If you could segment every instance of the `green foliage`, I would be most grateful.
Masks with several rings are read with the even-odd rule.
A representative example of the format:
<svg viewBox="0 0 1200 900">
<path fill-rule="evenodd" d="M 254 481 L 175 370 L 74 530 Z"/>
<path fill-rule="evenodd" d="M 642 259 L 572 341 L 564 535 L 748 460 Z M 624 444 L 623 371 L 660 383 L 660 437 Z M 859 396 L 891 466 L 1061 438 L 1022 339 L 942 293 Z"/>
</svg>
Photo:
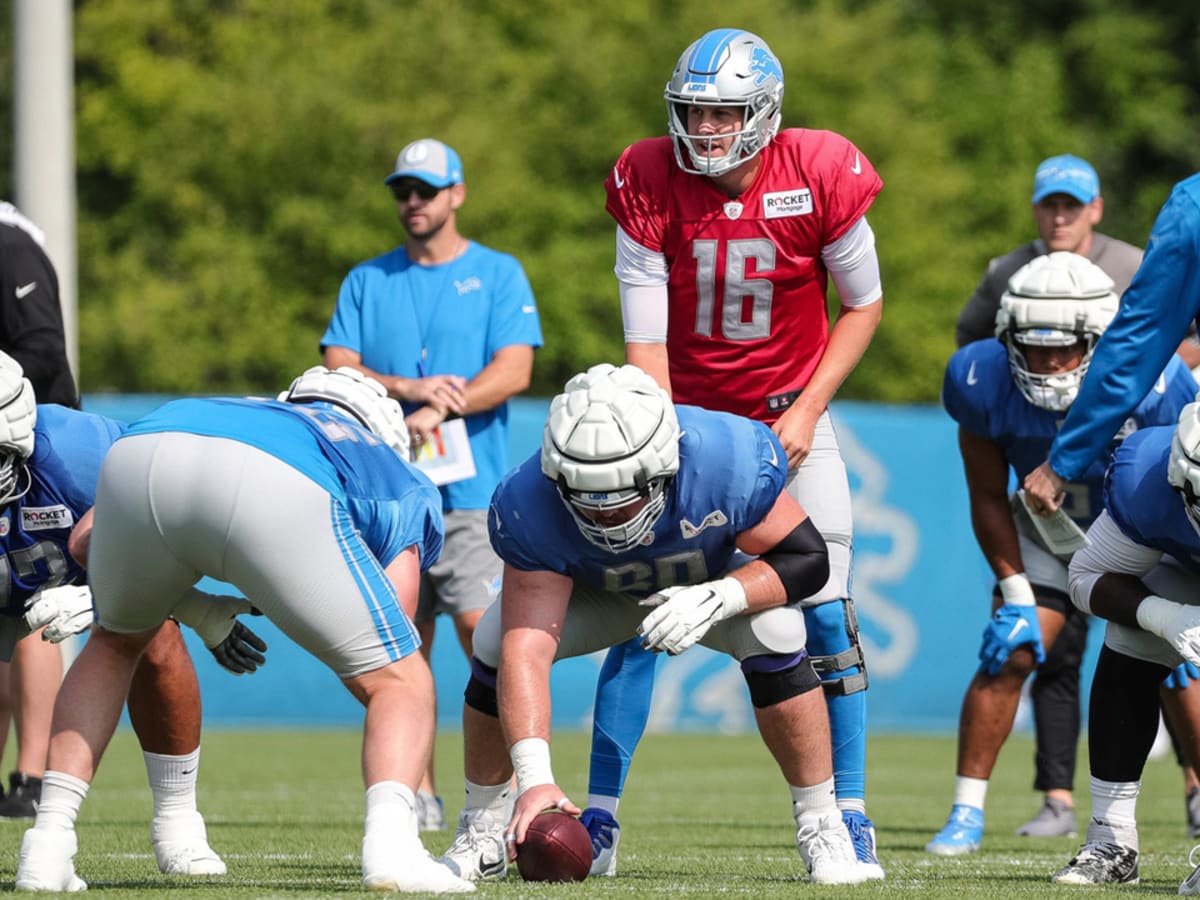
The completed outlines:
<svg viewBox="0 0 1200 900">
<path fill-rule="evenodd" d="M 465 163 L 469 194 L 459 220 L 464 234 L 521 258 L 539 300 L 547 345 L 538 353 L 532 394 L 552 395 L 569 374 L 596 361 L 621 359 L 622 341 L 613 263 L 613 225 L 604 210 L 603 179 L 624 145 L 666 131 L 661 89 L 683 47 L 710 27 L 735 24 L 763 34 L 785 65 L 785 125 L 838 130 L 859 145 L 884 177 L 885 188 L 870 214 L 882 263 L 886 303 L 883 326 L 841 397 L 898 402 L 936 400 L 958 309 L 991 258 L 1034 236 L 1028 201 L 1032 170 L 1044 156 L 1070 151 L 1091 159 L 1105 181 L 1106 232 L 1141 244 L 1171 185 L 1200 166 L 1194 131 L 1200 75 L 1194 64 L 1200 26 L 1190 5 L 1168 0 L 1005 0 L 981 5 L 939 0 L 750 0 L 731 17 L 728 3 L 614 0 L 604 5 L 545 0 L 505 5 L 468 0 L 89 0 L 75 3 L 81 381 L 85 391 L 215 392 L 274 389 L 314 360 L 342 277 L 351 266 L 401 242 L 392 201 L 381 183 L 401 145 L 420 136 L 436 136 L 457 147 Z M 9 104 L 11 14 L 0 22 L 0 104 Z M 11 159 L 10 135 L 0 136 L 0 163 Z"/>
</svg>

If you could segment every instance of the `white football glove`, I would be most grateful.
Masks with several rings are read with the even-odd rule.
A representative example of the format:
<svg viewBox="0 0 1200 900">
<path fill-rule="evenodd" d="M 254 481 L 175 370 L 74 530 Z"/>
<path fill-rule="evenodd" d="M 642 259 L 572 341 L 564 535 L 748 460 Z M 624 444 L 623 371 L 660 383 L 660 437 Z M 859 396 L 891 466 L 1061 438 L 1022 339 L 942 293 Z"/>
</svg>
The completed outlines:
<svg viewBox="0 0 1200 900">
<path fill-rule="evenodd" d="M 1169 644 L 1187 661 L 1200 665 L 1200 607 L 1180 604 L 1152 595 L 1143 600 L 1136 613 L 1138 624 L 1145 630 L 1160 637 Z"/>
<path fill-rule="evenodd" d="M 86 585 L 75 586 L 67 585 L 39 590 L 31 599 L 24 614 L 24 620 L 32 633 L 45 625 L 43 639 L 56 644 L 70 636 L 86 631 L 93 622 L 92 594 Z"/>
<path fill-rule="evenodd" d="M 642 600 L 638 605 L 656 607 L 643 620 L 638 630 L 643 639 L 642 646 L 647 649 L 666 652 L 671 655 L 679 655 L 702 639 L 712 625 L 747 610 L 747 601 L 744 588 L 736 578 L 728 577 L 691 586 L 671 586 Z"/>
</svg>

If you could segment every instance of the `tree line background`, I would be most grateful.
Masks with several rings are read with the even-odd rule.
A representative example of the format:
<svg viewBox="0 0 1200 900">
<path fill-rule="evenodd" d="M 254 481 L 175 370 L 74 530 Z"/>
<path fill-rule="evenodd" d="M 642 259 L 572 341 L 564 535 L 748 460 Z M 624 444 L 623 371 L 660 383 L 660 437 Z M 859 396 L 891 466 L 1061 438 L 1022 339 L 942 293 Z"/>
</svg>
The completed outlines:
<svg viewBox="0 0 1200 900">
<path fill-rule="evenodd" d="M 84 391 L 211 393 L 276 390 L 314 361 L 342 278 L 355 263 L 395 247 L 404 238 L 383 180 L 405 142 L 433 135 L 456 147 L 464 163 L 469 196 L 458 221 L 465 235 L 520 258 L 537 295 L 546 343 L 536 358 L 532 395 L 552 396 L 569 375 L 597 361 L 620 361 L 623 347 L 613 263 L 613 224 L 604 210 L 603 179 L 624 146 L 666 131 L 663 88 L 682 49 L 711 27 L 738 26 L 763 35 L 785 67 L 784 125 L 836 130 L 853 140 L 878 168 L 886 186 L 869 214 L 882 264 L 886 313 L 875 341 L 840 397 L 891 402 L 936 402 L 958 310 L 993 257 L 1035 236 L 1029 205 L 1033 169 L 1046 156 L 1070 151 L 1090 160 L 1100 172 L 1107 211 L 1100 230 L 1141 245 L 1172 184 L 1200 168 L 1197 115 L 1200 104 L 1200 22 L 1192 0 L 814 0 L 810 2 L 631 0 L 582 5 L 565 0 L 287 0 L 77 0 L 75 22 L 78 189 L 80 380 Z M 11 123 L 11 3 L 0 2 L 0 114 Z M 0 137 L 0 194 L 11 198 L 11 134 Z"/>
</svg>

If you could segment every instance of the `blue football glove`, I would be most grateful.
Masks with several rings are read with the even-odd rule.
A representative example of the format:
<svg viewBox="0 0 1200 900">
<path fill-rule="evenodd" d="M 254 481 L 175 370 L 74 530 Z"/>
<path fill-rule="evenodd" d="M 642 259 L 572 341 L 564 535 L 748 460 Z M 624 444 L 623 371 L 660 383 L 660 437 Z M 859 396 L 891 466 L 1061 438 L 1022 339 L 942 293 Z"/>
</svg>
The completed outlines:
<svg viewBox="0 0 1200 900">
<path fill-rule="evenodd" d="M 1186 689 L 1192 681 L 1200 680 L 1200 669 L 1190 661 L 1185 661 L 1173 669 L 1164 682 L 1164 686 L 1170 689 Z"/>
<path fill-rule="evenodd" d="M 1036 606 L 1003 604 L 996 611 L 984 630 L 979 656 L 984 673 L 992 677 L 998 674 L 1014 649 L 1024 645 L 1031 645 L 1038 665 L 1046 659 L 1042 642 Z"/>
</svg>

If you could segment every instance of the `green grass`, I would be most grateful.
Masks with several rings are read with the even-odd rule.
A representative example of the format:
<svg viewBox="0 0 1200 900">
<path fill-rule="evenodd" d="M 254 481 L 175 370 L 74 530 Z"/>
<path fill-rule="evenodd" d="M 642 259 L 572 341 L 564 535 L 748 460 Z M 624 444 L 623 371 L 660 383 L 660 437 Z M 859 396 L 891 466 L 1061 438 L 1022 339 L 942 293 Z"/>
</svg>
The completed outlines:
<svg viewBox="0 0 1200 900">
<path fill-rule="evenodd" d="M 1033 744 L 1017 736 L 1006 746 L 988 796 L 988 828 L 981 853 L 948 860 L 924 854 L 923 845 L 942 824 L 951 804 L 955 742 L 950 737 L 872 737 L 869 759 L 869 810 L 876 823 L 886 882 L 856 887 L 823 888 L 800 881 L 803 869 L 794 845 L 789 797 L 776 768 L 755 735 L 649 735 L 639 750 L 619 816 L 623 827 L 619 877 L 571 885 L 525 885 L 513 869 L 507 882 L 483 885 L 478 896 L 501 898 L 732 897 L 961 898 L 1095 896 L 1095 890 L 1050 886 L 1048 879 L 1077 849 L 1077 839 L 1029 840 L 1012 834 L 1036 809 L 1041 797 L 1031 791 Z M 278 898 L 361 896 L 358 854 L 363 813 L 357 733 L 342 731 L 212 731 L 204 737 L 200 797 L 212 844 L 230 864 L 228 877 L 190 881 L 158 875 L 149 846 L 150 801 L 140 754 L 129 732 L 117 734 L 80 818 L 77 870 L 90 884 L 89 894 L 107 897 Z M 1142 854 L 1142 885 L 1100 891 L 1172 894 L 1190 870 L 1180 774 L 1171 761 L 1153 761 L 1147 766 L 1139 808 Z M 555 772 L 561 784 L 581 806 L 586 797 L 586 735 L 555 735 Z M 452 819 L 461 804 L 461 740 L 455 733 L 439 738 L 437 759 L 440 785 Z M 11 889 L 24 822 L 0 822 L 0 890 Z M 1081 827 L 1088 812 L 1086 753 L 1081 750 L 1078 783 Z M 449 845 L 450 831 L 424 836 L 435 855 Z"/>
</svg>

